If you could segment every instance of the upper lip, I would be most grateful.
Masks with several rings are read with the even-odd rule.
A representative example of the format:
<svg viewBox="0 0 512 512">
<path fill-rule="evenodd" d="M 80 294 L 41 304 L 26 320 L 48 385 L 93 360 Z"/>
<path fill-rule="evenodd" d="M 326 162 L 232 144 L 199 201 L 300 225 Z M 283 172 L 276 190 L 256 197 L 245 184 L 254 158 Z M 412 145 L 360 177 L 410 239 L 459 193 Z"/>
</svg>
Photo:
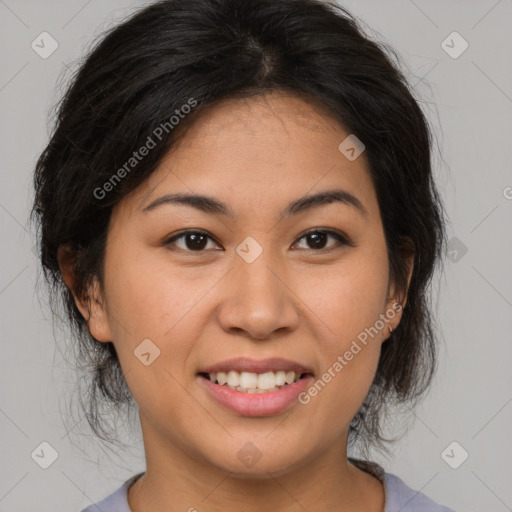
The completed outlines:
<svg viewBox="0 0 512 512">
<path fill-rule="evenodd" d="M 242 372 L 259 373 L 282 371 L 293 371 L 297 374 L 309 373 L 313 373 L 311 369 L 297 362 L 283 358 L 277 357 L 259 360 L 241 357 L 223 361 L 201 369 L 198 373 L 212 373 L 234 371 Z"/>
</svg>

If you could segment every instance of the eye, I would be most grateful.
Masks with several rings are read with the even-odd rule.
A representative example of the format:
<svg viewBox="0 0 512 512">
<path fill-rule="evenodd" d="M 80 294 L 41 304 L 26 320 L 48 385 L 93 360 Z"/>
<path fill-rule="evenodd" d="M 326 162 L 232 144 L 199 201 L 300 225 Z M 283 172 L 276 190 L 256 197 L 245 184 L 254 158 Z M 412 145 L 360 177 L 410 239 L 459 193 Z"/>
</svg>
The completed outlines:
<svg viewBox="0 0 512 512">
<path fill-rule="evenodd" d="M 315 229 L 304 234 L 298 241 L 305 240 L 311 246 L 304 248 L 307 250 L 328 252 L 335 249 L 340 246 L 354 246 L 347 236 L 336 231 Z M 168 238 L 164 243 L 165 246 L 174 245 L 182 250 L 190 252 L 204 252 L 208 247 L 208 242 L 210 241 L 217 245 L 215 241 L 211 236 L 204 232 L 196 230 L 188 230 Z M 329 237 L 334 238 L 338 243 L 332 244 L 326 248 L 326 243 Z M 179 246 L 178 242 L 182 242 L 182 247 Z"/>
<path fill-rule="evenodd" d="M 336 249 L 336 246 L 343 245 L 353 246 L 353 245 L 347 236 L 332 230 L 321 230 L 315 229 L 303 235 L 299 240 L 299 241 L 304 239 L 311 247 L 305 249 L 307 250 L 320 251 L 324 250 L 326 252 Z M 326 243 L 329 237 L 334 238 L 339 244 L 331 244 L 330 248 L 326 248 Z"/>
<path fill-rule="evenodd" d="M 200 252 L 204 251 L 207 247 L 209 240 L 214 241 L 212 237 L 201 231 L 194 231 L 190 230 L 181 233 L 170 238 L 165 241 L 164 245 L 179 245 L 175 242 L 183 240 L 185 246 L 179 247 L 180 249 L 191 252 Z"/>
</svg>

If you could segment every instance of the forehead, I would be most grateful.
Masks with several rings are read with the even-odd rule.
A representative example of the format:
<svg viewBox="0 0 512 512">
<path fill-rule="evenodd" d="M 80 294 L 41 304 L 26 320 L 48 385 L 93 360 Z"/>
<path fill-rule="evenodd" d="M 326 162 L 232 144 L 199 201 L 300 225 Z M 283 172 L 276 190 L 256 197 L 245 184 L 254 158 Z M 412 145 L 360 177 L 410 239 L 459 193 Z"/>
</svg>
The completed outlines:
<svg viewBox="0 0 512 512">
<path fill-rule="evenodd" d="M 297 97 L 277 92 L 251 98 L 223 100 L 202 113 L 187 130 L 184 135 L 155 171 L 139 188 L 134 197 L 133 207 L 140 211 L 149 203 L 163 194 L 176 192 L 214 196 L 243 216 L 261 215 L 271 207 L 279 208 L 293 199 L 319 190 L 342 188 L 359 198 L 371 214 L 376 205 L 376 199 L 364 152 L 352 162 L 339 149 L 339 145 L 351 134 L 323 108 Z"/>
</svg>

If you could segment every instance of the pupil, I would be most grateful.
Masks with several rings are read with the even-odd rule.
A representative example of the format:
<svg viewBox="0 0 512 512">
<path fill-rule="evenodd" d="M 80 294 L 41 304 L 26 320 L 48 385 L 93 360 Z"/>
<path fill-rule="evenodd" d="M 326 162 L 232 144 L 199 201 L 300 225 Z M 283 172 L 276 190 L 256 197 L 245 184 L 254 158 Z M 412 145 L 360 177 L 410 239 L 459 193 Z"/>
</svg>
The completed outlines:
<svg viewBox="0 0 512 512">
<path fill-rule="evenodd" d="M 310 245 L 314 248 L 324 248 L 326 240 L 327 234 L 325 233 L 312 233 L 308 235 Z"/>
<path fill-rule="evenodd" d="M 186 244 L 188 249 L 194 250 L 198 250 L 203 249 L 206 245 L 206 238 L 204 235 L 200 234 L 188 234 L 186 240 L 187 242 Z M 191 239 L 194 242 L 191 244 L 188 243 Z"/>
</svg>

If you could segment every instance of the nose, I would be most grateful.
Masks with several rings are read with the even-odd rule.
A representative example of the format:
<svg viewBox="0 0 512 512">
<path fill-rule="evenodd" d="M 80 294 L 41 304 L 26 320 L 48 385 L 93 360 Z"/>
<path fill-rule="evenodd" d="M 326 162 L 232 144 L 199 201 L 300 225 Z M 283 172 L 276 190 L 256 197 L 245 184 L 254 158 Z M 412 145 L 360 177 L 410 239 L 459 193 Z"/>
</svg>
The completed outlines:
<svg viewBox="0 0 512 512">
<path fill-rule="evenodd" d="M 257 340 L 267 340 L 274 339 L 276 333 L 284 333 L 293 331 L 297 327 L 299 320 L 299 314 L 297 305 L 300 301 L 293 292 L 289 277 L 281 265 L 267 256 L 266 250 L 253 263 L 248 263 L 241 258 L 236 259 L 234 263 L 235 267 L 227 275 L 224 281 L 221 295 L 222 299 L 217 309 L 217 320 L 224 331 Z"/>
</svg>

